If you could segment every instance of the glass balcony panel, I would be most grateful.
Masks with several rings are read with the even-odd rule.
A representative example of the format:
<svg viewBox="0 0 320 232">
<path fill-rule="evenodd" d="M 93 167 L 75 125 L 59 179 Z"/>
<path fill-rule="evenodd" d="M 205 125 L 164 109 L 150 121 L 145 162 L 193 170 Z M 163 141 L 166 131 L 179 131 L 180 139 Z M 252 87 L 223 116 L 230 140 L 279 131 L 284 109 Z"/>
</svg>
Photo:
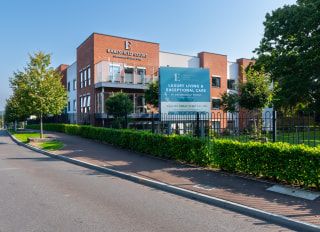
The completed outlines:
<svg viewBox="0 0 320 232">
<path fill-rule="evenodd" d="M 136 75 L 136 84 L 143 84 L 144 83 L 145 75 L 144 74 L 142 75 L 138 75 L 140 74 Z"/>
<path fill-rule="evenodd" d="M 131 73 L 125 73 L 124 76 L 124 82 L 130 84 L 134 83 L 133 82 L 133 74 Z"/>
<path fill-rule="evenodd" d="M 95 76 L 94 80 L 95 84 L 103 82 L 117 83 L 132 84 L 137 84 L 139 85 L 144 84 L 148 84 L 158 79 L 154 72 L 158 68 L 149 66 L 145 67 L 138 67 L 134 65 L 130 64 L 111 62 L 105 61 L 101 61 L 95 65 Z M 152 75 L 146 75 L 146 73 L 150 74 Z"/>
<path fill-rule="evenodd" d="M 117 74 L 113 74 L 113 83 L 120 83 L 121 81 L 121 77 L 120 73 L 115 73 Z"/>
</svg>

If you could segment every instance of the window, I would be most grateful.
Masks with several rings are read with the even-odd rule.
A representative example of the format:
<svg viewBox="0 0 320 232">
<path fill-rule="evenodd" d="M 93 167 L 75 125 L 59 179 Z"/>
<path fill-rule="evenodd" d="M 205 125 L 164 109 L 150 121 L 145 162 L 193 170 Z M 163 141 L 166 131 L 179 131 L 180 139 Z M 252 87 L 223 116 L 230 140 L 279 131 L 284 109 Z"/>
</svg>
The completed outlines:
<svg viewBox="0 0 320 232">
<path fill-rule="evenodd" d="M 67 85 L 67 91 L 70 92 L 70 82 L 68 82 Z"/>
<path fill-rule="evenodd" d="M 235 126 L 235 120 L 228 120 L 227 123 L 227 128 L 229 128 L 233 129 Z"/>
<path fill-rule="evenodd" d="M 134 67 L 132 66 L 125 66 L 124 69 L 125 74 L 124 79 L 125 83 L 133 83 L 133 79 Z"/>
<path fill-rule="evenodd" d="M 84 69 L 83 71 L 84 79 L 84 87 L 88 86 L 87 85 L 87 70 Z"/>
<path fill-rule="evenodd" d="M 80 97 L 80 112 L 82 112 L 82 110 L 83 100 L 81 96 Z"/>
<path fill-rule="evenodd" d="M 220 77 L 214 76 L 212 76 L 212 87 L 216 88 L 220 88 L 221 87 L 220 82 Z"/>
<path fill-rule="evenodd" d="M 76 90 L 76 79 L 74 79 L 73 82 L 73 90 Z"/>
<path fill-rule="evenodd" d="M 220 109 L 220 99 L 212 99 L 212 109 Z"/>
<path fill-rule="evenodd" d="M 231 79 L 227 80 L 227 88 L 230 89 L 234 90 L 235 88 L 235 80 Z"/>
<path fill-rule="evenodd" d="M 76 111 L 77 107 L 76 102 L 76 100 L 73 100 L 73 111 Z"/>
<path fill-rule="evenodd" d="M 140 75 L 145 75 L 145 73 L 146 69 L 142 67 L 140 68 L 139 66 L 137 69 L 137 74 Z"/>
<path fill-rule="evenodd" d="M 91 110 L 90 103 L 90 98 L 91 100 L 90 95 L 87 95 L 87 105 L 86 103 L 87 108 L 87 112 L 91 113 L 90 112 Z"/>
<path fill-rule="evenodd" d="M 68 113 L 70 110 L 70 101 L 68 101 Z"/>
<path fill-rule="evenodd" d="M 83 88 L 83 74 L 81 70 L 80 73 L 80 88 Z"/>
<path fill-rule="evenodd" d="M 110 75 L 108 79 L 108 81 L 113 82 L 120 82 L 120 66 L 118 65 L 113 65 L 115 64 L 109 66 L 109 71 Z"/>
<path fill-rule="evenodd" d="M 220 121 L 213 121 L 212 120 L 211 125 L 212 130 L 217 131 L 215 132 L 220 132 L 221 124 L 220 126 Z"/>
<path fill-rule="evenodd" d="M 85 96 L 83 96 L 83 103 L 82 107 L 86 107 L 87 101 L 86 103 L 87 97 Z"/>
<path fill-rule="evenodd" d="M 147 70 L 143 67 L 138 67 L 137 70 L 137 84 L 141 84 L 143 83 L 146 71 Z"/>
<path fill-rule="evenodd" d="M 88 95 L 87 98 L 87 102 L 86 106 L 89 107 L 90 107 L 90 95 Z"/>
<path fill-rule="evenodd" d="M 92 85 L 91 84 L 91 74 L 90 70 L 91 70 L 89 66 L 87 70 L 88 74 L 87 72 L 88 80 L 88 86 Z"/>
</svg>

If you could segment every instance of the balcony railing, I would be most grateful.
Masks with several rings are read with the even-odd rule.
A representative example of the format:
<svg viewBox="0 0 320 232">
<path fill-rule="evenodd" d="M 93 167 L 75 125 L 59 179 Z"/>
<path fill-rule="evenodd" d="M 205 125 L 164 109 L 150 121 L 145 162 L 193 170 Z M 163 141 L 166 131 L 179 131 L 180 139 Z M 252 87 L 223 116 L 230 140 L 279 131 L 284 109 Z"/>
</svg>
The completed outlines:
<svg viewBox="0 0 320 232">
<path fill-rule="evenodd" d="M 132 65 L 130 67 L 130 73 L 126 72 L 127 64 L 117 63 L 105 61 L 101 61 L 95 65 L 95 77 L 94 82 L 95 84 L 103 82 L 115 83 L 124 84 L 129 84 L 146 85 L 158 80 L 158 67 L 149 66 L 145 67 L 140 67 Z"/>
</svg>

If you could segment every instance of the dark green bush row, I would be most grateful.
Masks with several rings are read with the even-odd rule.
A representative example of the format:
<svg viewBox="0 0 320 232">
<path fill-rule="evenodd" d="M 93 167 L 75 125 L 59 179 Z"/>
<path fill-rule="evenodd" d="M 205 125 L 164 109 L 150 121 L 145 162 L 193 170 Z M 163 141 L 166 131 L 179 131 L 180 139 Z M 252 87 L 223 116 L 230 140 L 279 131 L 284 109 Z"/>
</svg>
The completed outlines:
<svg viewBox="0 0 320 232">
<path fill-rule="evenodd" d="M 302 145 L 292 145 L 285 143 L 260 143 L 256 142 L 242 143 L 230 140 L 214 140 L 209 150 L 205 140 L 200 140 L 189 136 L 153 134 L 149 132 L 129 130 L 122 130 L 64 124 L 44 124 L 44 130 L 61 132 L 93 139 L 110 144 L 135 151 L 150 154 L 168 159 L 179 160 L 189 163 L 193 163 L 206 166 L 213 164 L 221 168 L 230 172 L 241 172 L 252 175 L 276 179 L 274 180 L 285 181 L 291 184 L 295 183 L 302 184 L 306 187 L 314 185 L 320 188 L 320 146 L 313 148 Z M 39 125 L 31 125 L 27 128 L 34 129 L 39 129 Z"/>
<path fill-rule="evenodd" d="M 44 130 L 61 132 L 69 134 L 76 135 L 86 138 L 89 138 L 103 142 L 117 146 L 135 151 L 150 154 L 168 159 L 179 160 L 189 163 L 193 163 L 201 165 L 206 165 L 210 163 L 210 159 L 205 141 L 194 138 L 190 136 L 181 136 L 173 135 L 169 136 L 160 134 L 152 134 L 152 132 L 128 130 L 121 130 L 88 126 L 83 126 L 64 124 L 44 124 L 43 127 Z M 40 125 L 28 125 L 28 129 L 39 129 Z"/>
<path fill-rule="evenodd" d="M 290 184 L 296 183 L 301 184 L 308 188 L 315 184 L 319 190 L 320 184 L 320 147 L 310 147 L 302 145 L 293 145 L 285 143 L 267 143 L 263 144 L 258 142 L 242 143 L 236 141 L 226 140 L 216 140 L 214 143 L 213 148 L 215 156 L 214 161 L 218 166 L 230 172 L 238 171 L 257 176 L 261 176 L 287 182 Z"/>
</svg>

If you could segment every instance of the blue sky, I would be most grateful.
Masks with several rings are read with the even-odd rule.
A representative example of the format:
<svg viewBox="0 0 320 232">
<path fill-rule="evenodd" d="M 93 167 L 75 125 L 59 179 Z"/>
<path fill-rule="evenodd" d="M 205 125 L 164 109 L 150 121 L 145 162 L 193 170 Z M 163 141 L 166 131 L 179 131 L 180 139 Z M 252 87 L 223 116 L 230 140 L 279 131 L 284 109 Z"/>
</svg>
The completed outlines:
<svg viewBox="0 0 320 232">
<path fill-rule="evenodd" d="M 255 55 L 251 52 L 258 46 L 264 31 L 263 23 L 266 13 L 286 5 L 296 4 L 296 0 L 163 0 L 159 1 L 145 0 L 93 0 L 89 1 L 75 0 L 57 0 L 53 1 L 33 0 L 12 0 L 1 3 L 0 14 L 0 63 L 1 67 L 0 78 L 0 111 L 5 108 L 5 101 L 12 93 L 9 84 L 8 77 L 12 77 L 14 72 L 18 70 L 22 71 L 29 60 L 28 54 L 41 50 L 46 53 L 52 54 L 51 65 L 56 68 L 61 64 L 72 64 L 76 59 L 76 48 L 93 32 L 159 43 L 161 51 L 191 55 L 195 55 L 203 51 L 227 55 L 229 61 L 234 61 L 238 58 L 251 58 Z"/>
</svg>

